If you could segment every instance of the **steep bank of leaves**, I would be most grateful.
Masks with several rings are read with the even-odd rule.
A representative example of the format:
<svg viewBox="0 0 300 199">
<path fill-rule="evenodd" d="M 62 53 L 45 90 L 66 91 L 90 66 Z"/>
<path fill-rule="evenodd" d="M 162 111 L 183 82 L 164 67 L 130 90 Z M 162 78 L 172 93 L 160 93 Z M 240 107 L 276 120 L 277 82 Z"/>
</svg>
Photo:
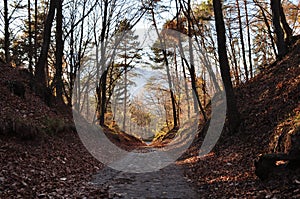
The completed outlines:
<svg viewBox="0 0 300 199">
<path fill-rule="evenodd" d="M 243 121 L 240 127 L 238 134 L 229 136 L 225 133 L 218 144 L 213 151 L 205 156 L 200 158 L 196 156 L 201 145 L 201 140 L 195 143 L 190 149 L 188 153 L 192 155 L 178 163 L 188 165 L 187 174 L 199 187 L 203 192 L 202 197 L 212 197 L 216 198 L 229 197 L 249 197 L 270 198 L 274 197 L 279 198 L 296 198 L 300 196 L 299 184 L 300 180 L 300 169 L 296 168 L 293 172 L 280 169 L 271 176 L 269 180 L 265 182 L 261 182 L 255 174 L 254 161 L 261 154 L 286 150 L 288 145 L 288 139 L 279 139 L 285 137 L 289 134 L 296 133 L 299 125 L 300 105 L 300 41 L 298 41 L 287 55 L 282 60 L 272 63 L 259 74 L 248 82 L 235 89 L 238 101 L 238 105 Z M 281 149 L 277 148 L 281 145 L 287 146 Z"/>
</svg>

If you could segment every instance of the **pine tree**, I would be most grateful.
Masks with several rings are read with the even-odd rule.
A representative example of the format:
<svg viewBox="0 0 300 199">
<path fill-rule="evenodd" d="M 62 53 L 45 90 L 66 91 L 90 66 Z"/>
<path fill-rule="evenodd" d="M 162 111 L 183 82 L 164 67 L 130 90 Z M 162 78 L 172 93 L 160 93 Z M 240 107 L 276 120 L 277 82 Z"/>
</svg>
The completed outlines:
<svg viewBox="0 0 300 199">
<path fill-rule="evenodd" d="M 123 19 L 119 24 L 116 31 L 116 38 L 117 42 L 115 63 L 109 75 L 110 79 L 114 78 L 118 78 L 118 92 L 119 102 L 121 99 L 123 106 L 123 116 L 122 129 L 126 132 L 126 126 L 128 110 L 127 109 L 129 101 L 128 98 L 129 98 L 128 87 L 135 83 L 130 80 L 130 70 L 133 69 L 136 63 L 142 57 L 139 53 L 140 49 L 139 46 L 140 44 L 138 40 L 138 35 L 135 35 L 134 31 L 131 26 L 130 21 L 129 23 L 127 19 Z M 109 84 L 113 86 L 112 91 L 114 90 L 114 84 Z M 133 75 L 135 74 L 131 74 L 131 76 Z"/>
</svg>

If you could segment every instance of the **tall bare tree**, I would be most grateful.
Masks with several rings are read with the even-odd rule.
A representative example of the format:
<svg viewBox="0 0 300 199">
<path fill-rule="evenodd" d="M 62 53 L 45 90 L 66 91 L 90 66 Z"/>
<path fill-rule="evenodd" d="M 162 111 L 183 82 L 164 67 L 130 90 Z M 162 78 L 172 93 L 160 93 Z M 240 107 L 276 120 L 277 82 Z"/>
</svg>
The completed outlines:
<svg viewBox="0 0 300 199">
<path fill-rule="evenodd" d="M 44 28 L 43 39 L 43 43 L 41 51 L 36 67 L 35 77 L 36 81 L 40 83 L 41 85 L 45 87 L 47 86 L 46 81 L 46 70 L 45 72 L 47 61 L 49 48 L 50 44 L 51 34 L 51 30 L 53 23 L 57 1 L 55 0 L 51 0 L 50 3 L 50 5 L 47 17 L 45 23 Z"/>
<path fill-rule="evenodd" d="M 261 11 L 262 16 L 265 24 L 267 28 L 267 31 L 271 41 L 271 45 L 275 55 L 277 56 L 278 54 L 275 47 L 275 40 L 272 33 L 271 27 L 268 20 L 267 16 L 265 12 L 266 12 L 264 6 L 260 4 L 261 3 L 256 0 L 254 0 L 255 5 L 259 7 Z"/>
<path fill-rule="evenodd" d="M 280 18 L 284 31 L 286 35 L 286 41 L 288 41 L 289 42 L 292 38 L 293 34 L 293 30 L 290 27 L 286 19 L 286 18 L 283 8 L 282 3 L 280 3 L 280 8 L 279 6 L 280 12 Z"/>
<path fill-rule="evenodd" d="M 253 77 L 253 67 L 252 58 L 251 45 L 251 41 L 250 26 L 248 10 L 247 1 L 248 0 L 244 0 L 245 17 L 246 19 L 247 33 L 248 49 L 249 64 L 250 76 L 252 79 Z"/>
<path fill-rule="evenodd" d="M 272 0 L 270 1 L 272 13 L 272 18 L 274 29 L 274 31 L 276 35 L 276 43 L 278 51 L 278 57 L 280 58 L 284 56 L 286 54 L 287 50 L 287 46 L 285 42 L 284 35 L 284 31 L 281 26 L 281 17 L 280 13 L 281 5 L 281 1 L 279 0 Z"/>
<path fill-rule="evenodd" d="M 63 89 L 62 70 L 63 50 L 64 46 L 63 37 L 63 12 L 62 14 L 63 9 L 62 8 L 63 6 L 62 1 L 64 0 L 56 0 L 57 2 L 56 11 L 57 9 L 56 20 L 56 53 L 55 55 L 56 59 L 55 70 L 56 68 L 55 75 L 55 76 L 56 96 L 60 102 L 63 102 Z"/>
<path fill-rule="evenodd" d="M 239 28 L 240 36 L 240 40 L 242 49 L 242 53 L 244 69 L 245 73 L 246 81 L 250 80 L 249 79 L 247 63 L 246 58 L 245 45 L 244 40 L 244 36 L 242 24 L 241 9 L 240 10 L 239 0 L 236 0 L 236 4 L 238 15 Z"/>
<path fill-rule="evenodd" d="M 154 12 L 154 6 L 152 1 L 151 12 L 152 20 L 156 33 L 158 37 L 160 48 L 163 54 L 163 60 L 166 67 L 167 76 L 168 80 L 169 91 L 172 105 L 173 116 L 173 120 L 174 128 L 178 126 L 177 113 L 175 96 L 171 78 L 170 71 L 169 61 L 167 55 L 166 47 L 164 38 L 160 35 L 157 25 Z"/>
<path fill-rule="evenodd" d="M 9 22 L 8 5 L 8 1 L 6 0 L 4 0 L 4 30 L 5 28 L 4 33 L 4 44 L 5 58 L 5 62 L 8 63 L 10 62 L 10 54 L 9 50 L 10 44 L 10 39 L 9 26 L 10 22 Z"/>
<path fill-rule="evenodd" d="M 28 0 L 28 37 L 29 43 L 29 47 L 28 51 L 29 50 L 28 54 L 29 66 L 28 65 L 30 73 L 33 74 L 33 69 L 32 64 L 33 54 L 32 37 L 32 28 L 31 11 L 31 5 L 30 0 Z"/>
<path fill-rule="evenodd" d="M 240 116 L 237 108 L 235 95 L 234 92 L 233 88 L 230 74 L 230 70 L 227 53 L 226 48 L 226 44 L 225 27 L 223 15 L 222 10 L 222 5 L 220 0 L 213 0 L 213 4 L 215 17 L 215 22 L 217 34 L 218 51 L 220 68 L 221 74 L 225 89 L 226 93 L 227 101 L 227 115 L 229 124 L 229 128 L 231 132 L 232 133 L 236 132 L 238 125 L 239 127 L 240 121 Z"/>
</svg>

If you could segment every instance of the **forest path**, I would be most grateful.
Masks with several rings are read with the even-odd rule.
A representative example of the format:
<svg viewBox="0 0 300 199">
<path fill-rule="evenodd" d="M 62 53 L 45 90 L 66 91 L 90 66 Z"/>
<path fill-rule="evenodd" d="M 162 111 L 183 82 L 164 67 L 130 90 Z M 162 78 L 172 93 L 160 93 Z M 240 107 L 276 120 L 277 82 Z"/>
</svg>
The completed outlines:
<svg viewBox="0 0 300 199">
<path fill-rule="evenodd" d="M 127 199 L 136 198 L 142 199 L 143 198 L 157 198 L 155 199 L 164 198 L 199 198 L 199 195 L 197 193 L 196 188 L 189 179 L 184 176 L 184 167 L 175 163 L 171 163 L 170 165 L 161 169 L 157 171 L 145 173 L 131 173 L 119 171 L 106 167 L 94 176 L 93 184 L 100 186 L 104 186 L 108 187 L 109 198 L 123 198 Z M 134 160 L 131 160 L 134 166 L 134 161 L 138 161 L 138 157 Z"/>
</svg>

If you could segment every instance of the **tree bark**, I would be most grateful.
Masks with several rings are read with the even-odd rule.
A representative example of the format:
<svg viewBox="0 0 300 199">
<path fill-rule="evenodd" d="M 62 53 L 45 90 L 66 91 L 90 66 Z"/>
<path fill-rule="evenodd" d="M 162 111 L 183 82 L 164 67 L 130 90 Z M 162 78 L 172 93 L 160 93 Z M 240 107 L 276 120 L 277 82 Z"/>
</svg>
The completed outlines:
<svg viewBox="0 0 300 199">
<path fill-rule="evenodd" d="M 104 126 L 105 118 L 105 114 L 106 110 L 105 110 L 107 98 L 106 97 L 107 77 L 108 72 L 106 67 L 105 64 L 105 44 L 104 44 L 107 26 L 108 8 L 109 3 L 108 0 L 105 0 L 104 3 L 104 12 L 102 25 L 102 29 L 100 37 L 101 53 L 100 64 L 102 68 L 102 73 L 99 84 L 99 88 L 102 88 L 97 90 L 99 90 L 98 96 L 98 108 L 101 110 L 98 110 L 99 114 L 99 122 L 100 126 Z"/>
<path fill-rule="evenodd" d="M 62 0 L 55 0 L 57 1 L 57 5 L 56 24 L 56 62 L 55 68 L 56 68 L 55 78 L 56 94 L 57 99 L 61 102 L 63 102 L 63 87 L 62 72 L 62 68 L 63 50 L 64 46 L 63 41 L 63 34 L 62 25 L 63 21 L 62 6 Z"/>
<path fill-rule="evenodd" d="M 215 16 L 215 22 L 217 34 L 218 51 L 220 67 L 221 74 L 225 89 L 226 93 L 227 101 L 227 115 L 229 124 L 229 128 L 231 133 L 235 133 L 240 123 L 240 118 L 238 110 L 236 105 L 236 101 L 230 75 L 230 70 L 227 53 L 226 50 L 226 43 L 225 28 L 222 10 L 222 5 L 220 0 L 213 0 L 213 5 Z"/>
<path fill-rule="evenodd" d="M 166 68 L 167 75 L 169 88 L 170 95 L 171 99 L 173 115 L 173 121 L 174 125 L 173 128 L 177 127 L 178 125 L 177 115 L 176 110 L 176 102 L 173 89 L 170 72 L 169 62 L 167 56 L 167 54 L 163 40 L 163 39 L 160 35 L 158 30 L 154 14 L 153 6 L 152 8 L 151 11 L 153 25 L 154 25 L 156 33 L 158 37 L 161 49 L 163 53 L 164 61 Z"/>
<path fill-rule="evenodd" d="M 189 39 L 188 37 L 189 43 L 189 47 L 190 63 L 190 67 L 188 67 L 190 73 L 191 79 L 192 88 L 194 92 L 194 96 L 196 97 L 196 101 L 194 103 L 194 110 L 196 111 L 200 110 L 198 108 L 198 105 L 205 121 L 207 121 L 207 117 L 201 102 L 197 88 L 196 83 L 196 76 L 195 72 L 194 59 L 192 43 L 192 35 L 193 37 L 192 30 L 192 24 L 191 11 L 192 13 L 191 4 L 191 0 L 188 0 L 188 8 L 187 12 L 188 18 L 188 33 Z"/>
<path fill-rule="evenodd" d="M 245 17 L 246 17 L 247 33 L 248 47 L 249 65 L 250 73 L 250 77 L 253 78 L 253 65 L 252 60 L 251 43 L 250 26 L 249 20 L 248 9 L 247 4 L 247 0 L 244 0 Z"/>
<path fill-rule="evenodd" d="M 276 50 L 274 40 L 275 42 L 275 40 L 272 34 L 271 28 L 270 26 L 266 15 L 264 9 L 257 0 L 254 0 L 255 5 L 256 5 L 260 8 L 263 18 L 265 24 L 267 28 L 269 37 L 270 37 L 272 48 L 273 50 L 275 55 L 278 56 L 278 54 Z"/>
<path fill-rule="evenodd" d="M 291 41 L 293 34 L 292 32 L 294 31 L 292 30 L 287 22 L 286 18 L 282 5 L 282 3 L 280 3 L 280 16 L 281 22 L 283 26 L 283 28 L 285 32 L 286 36 L 286 40 L 287 42 Z"/>
<path fill-rule="evenodd" d="M 35 66 L 37 65 L 38 55 L 37 56 L 38 44 L 38 35 L 37 37 L 38 33 L 38 0 L 35 0 L 35 14 L 34 21 L 35 19 L 34 24 L 34 54 L 35 62 Z"/>
<path fill-rule="evenodd" d="M 4 0 L 4 21 L 5 25 L 4 30 L 5 28 L 4 33 L 4 45 L 5 57 L 5 61 L 7 64 L 10 63 L 10 54 L 9 49 L 10 45 L 10 41 L 9 24 L 8 7 L 8 1 L 6 0 Z"/>
<path fill-rule="evenodd" d="M 235 47 L 234 45 L 232 32 L 231 27 L 229 22 L 227 26 L 228 27 L 229 39 L 229 43 L 231 50 L 232 55 L 232 59 L 231 60 L 233 61 L 234 67 L 235 84 L 236 85 L 238 86 L 240 82 L 239 73 L 240 69 L 238 64 L 237 61 Z"/>
<path fill-rule="evenodd" d="M 239 29 L 240 33 L 240 39 L 242 50 L 243 63 L 245 72 L 246 81 L 250 80 L 249 79 L 248 69 L 247 65 L 246 56 L 244 40 L 242 24 L 241 15 L 240 11 L 239 0 L 236 0 L 236 4 L 238 13 Z"/>
<path fill-rule="evenodd" d="M 276 35 L 276 43 L 278 51 L 278 58 L 281 58 L 286 54 L 287 50 L 287 46 L 284 39 L 284 32 L 281 26 L 280 21 L 281 23 L 280 10 L 281 4 L 280 0 L 271 0 L 272 19 L 274 28 L 274 31 Z"/>
<path fill-rule="evenodd" d="M 31 74 L 33 74 L 32 61 L 33 54 L 32 37 L 32 29 L 31 24 L 32 26 L 31 15 L 31 7 L 30 0 L 28 0 L 28 36 L 29 44 L 28 53 L 29 65 L 28 67 Z"/>
<path fill-rule="evenodd" d="M 45 71 L 47 60 L 50 42 L 51 36 L 51 30 L 55 13 L 55 10 L 57 1 L 55 0 L 51 0 L 50 2 L 50 6 L 47 17 L 45 23 L 44 28 L 43 39 L 43 43 L 40 56 L 39 57 L 38 62 L 36 66 L 35 78 L 37 82 L 39 82 L 42 86 L 46 87 L 46 71 Z"/>
</svg>

